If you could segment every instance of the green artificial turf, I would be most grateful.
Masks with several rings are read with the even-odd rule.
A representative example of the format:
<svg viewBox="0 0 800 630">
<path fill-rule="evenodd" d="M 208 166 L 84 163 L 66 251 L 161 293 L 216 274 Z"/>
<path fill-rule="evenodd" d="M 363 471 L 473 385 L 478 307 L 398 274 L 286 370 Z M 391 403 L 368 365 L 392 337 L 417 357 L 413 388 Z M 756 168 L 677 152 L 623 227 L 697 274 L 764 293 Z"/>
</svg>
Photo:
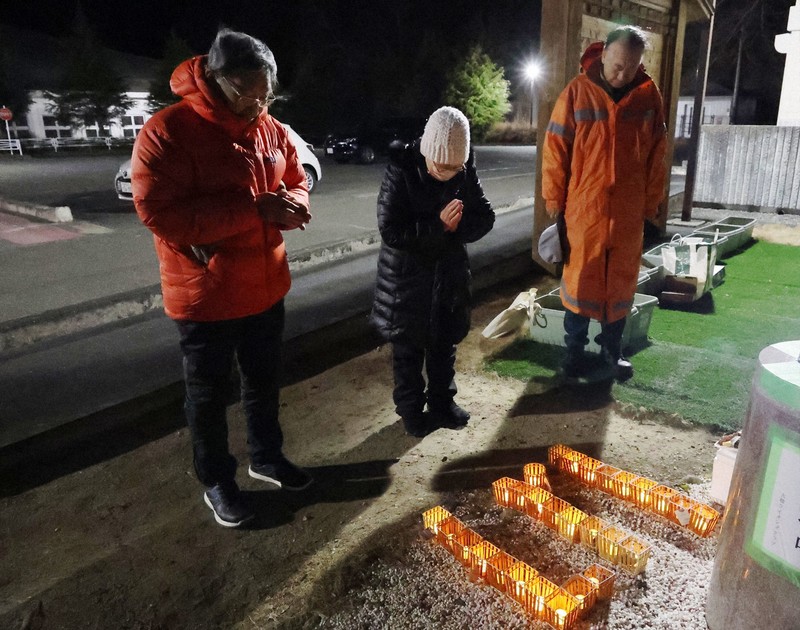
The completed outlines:
<svg viewBox="0 0 800 630">
<path fill-rule="evenodd" d="M 626 383 L 613 385 L 612 394 L 616 400 L 653 410 L 677 415 L 689 421 L 729 429 L 740 428 L 745 418 L 752 380 L 759 352 L 773 343 L 800 338 L 800 248 L 757 241 L 751 246 L 724 260 L 726 274 L 724 282 L 697 302 L 684 308 L 655 308 L 649 330 L 650 345 L 633 356 L 635 377 Z M 562 358 L 563 348 L 536 343 L 529 339 L 520 339 L 487 361 L 487 368 L 503 375 L 527 381 L 543 389 L 555 386 L 554 374 Z"/>
</svg>

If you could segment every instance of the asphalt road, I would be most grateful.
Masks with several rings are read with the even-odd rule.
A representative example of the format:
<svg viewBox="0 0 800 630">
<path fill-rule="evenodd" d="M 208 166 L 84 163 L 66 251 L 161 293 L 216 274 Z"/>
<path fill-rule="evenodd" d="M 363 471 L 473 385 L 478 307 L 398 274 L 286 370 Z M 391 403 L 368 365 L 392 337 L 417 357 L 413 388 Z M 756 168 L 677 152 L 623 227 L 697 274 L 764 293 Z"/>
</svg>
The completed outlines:
<svg viewBox="0 0 800 630">
<path fill-rule="evenodd" d="M 97 225 L 119 232 L 139 232 L 143 229 L 134 212 L 130 202 L 119 200 L 113 190 L 114 174 L 127 156 L 118 154 L 72 155 L 42 157 L 0 158 L 0 197 L 52 206 L 68 205 L 76 221 Z M 385 158 L 371 165 L 339 164 L 327 158 L 321 157 L 323 176 L 311 198 L 313 220 L 305 231 L 296 230 L 284 234 L 291 257 L 302 257 L 302 253 L 341 243 L 371 239 L 375 233 L 375 203 L 386 163 Z M 531 146 L 515 147 L 479 146 L 475 148 L 478 169 L 486 194 L 498 212 L 533 205 L 537 148 Z M 683 189 L 685 177 L 673 175 L 671 188 L 673 193 Z"/>
<path fill-rule="evenodd" d="M 52 206 L 68 205 L 72 210 L 75 220 L 89 222 L 114 230 L 137 230 L 141 227 L 132 209 L 132 203 L 118 200 L 113 190 L 114 175 L 126 155 L 52 156 L 40 158 L 0 158 L 0 197 Z M 323 177 L 311 198 L 314 220 L 305 232 L 297 231 L 285 234 L 289 251 L 315 248 L 328 243 L 361 238 L 375 232 L 375 204 L 386 161 L 382 159 L 371 165 L 339 164 L 322 156 Z M 533 198 L 536 147 L 477 147 L 479 171 L 487 194 L 497 208 L 508 207 Z"/>
</svg>

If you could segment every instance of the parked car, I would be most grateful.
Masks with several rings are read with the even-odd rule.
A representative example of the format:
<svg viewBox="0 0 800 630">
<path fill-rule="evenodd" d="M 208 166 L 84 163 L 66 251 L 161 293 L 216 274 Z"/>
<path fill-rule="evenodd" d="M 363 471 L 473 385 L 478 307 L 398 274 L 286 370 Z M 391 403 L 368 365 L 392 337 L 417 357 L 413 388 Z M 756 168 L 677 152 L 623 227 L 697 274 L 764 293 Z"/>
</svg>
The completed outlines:
<svg viewBox="0 0 800 630">
<path fill-rule="evenodd" d="M 324 146 L 325 155 L 332 158 L 337 162 L 342 163 L 354 161 L 363 164 L 369 164 L 374 162 L 377 156 L 386 154 L 393 143 L 407 144 L 420 137 L 424 128 L 425 119 L 405 117 L 387 119 L 374 126 L 364 126 L 352 131 L 329 134 L 325 141 Z"/>
<path fill-rule="evenodd" d="M 301 136 L 288 125 L 284 125 L 288 132 L 290 139 L 295 147 L 306 176 L 309 192 L 314 190 L 318 182 L 322 177 L 322 171 L 320 163 L 314 152 L 313 146 L 305 141 Z M 121 165 L 114 179 L 114 187 L 118 197 L 124 200 L 132 200 L 131 181 L 131 160 L 129 159 Z"/>
</svg>

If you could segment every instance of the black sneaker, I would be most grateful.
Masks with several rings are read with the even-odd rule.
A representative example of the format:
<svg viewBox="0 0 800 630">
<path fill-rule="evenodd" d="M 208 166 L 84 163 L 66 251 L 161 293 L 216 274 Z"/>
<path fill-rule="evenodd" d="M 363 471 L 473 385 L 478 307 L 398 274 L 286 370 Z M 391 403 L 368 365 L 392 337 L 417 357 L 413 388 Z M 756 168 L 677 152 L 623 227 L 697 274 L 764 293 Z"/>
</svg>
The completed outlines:
<svg viewBox="0 0 800 630">
<path fill-rule="evenodd" d="M 275 464 L 250 465 L 248 471 L 250 477 L 273 484 L 280 488 L 293 491 L 299 491 L 308 487 L 314 480 L 308 472 L 296 466 L 287 459 L 284 459 Z"/>
<path fill-rule="evenodd" d="M 251 508 L 244 502 L 239 489 L 235 482 L 221 483 L 207 489 L 204 494 L 204 501 L 214 513 L 215 520 L 224 527 L 236 528 L 252 519 L 255 515 Z"/>
<path fill-rule="evenodd" d="M 632 363 L 619 352 L 610 351 L 604 347 L 602 353 L 603 360 L 609 365 L 612 370 L 616 380 L 622 382 L 626 381 L 633 377 L 634 373 Z"/>
<path fill-rule="evenodd" d="M 471 417 L 469 413 L 453 401 L 448 406 L 441 408 L 434 407 L 430 410 L 437 422 L 438 426 L 445 428 L 456 430 L 460 430 L 467 426 L 468 422 Z"/>
</svg>

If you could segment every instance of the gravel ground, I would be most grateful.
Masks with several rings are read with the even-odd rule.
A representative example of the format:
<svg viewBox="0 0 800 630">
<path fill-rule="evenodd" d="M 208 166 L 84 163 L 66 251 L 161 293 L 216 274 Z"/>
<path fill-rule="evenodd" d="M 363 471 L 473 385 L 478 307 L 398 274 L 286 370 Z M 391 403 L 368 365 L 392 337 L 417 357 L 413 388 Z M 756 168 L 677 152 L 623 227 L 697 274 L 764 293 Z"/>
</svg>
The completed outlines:
<svg viewBox="0 0 800 630">
<path fill-rule="evenodd" d="M 355 628 L 444 629 L 481 628 L 485 630 L 523 628 L 550 628 L 547 624 L 533 620 L 513 600 L 480 581 L 471 580 L 469 574 L 448 552 L 434 543 L 418 522 L 403 524 L 407 531 L 397 530 L 378 557 L 368 559 L 341 578 L 338 591 L 330 594 L 333 601 L 341 602 L 288 627 L 351 630 Z M 636 534 L 654 549 L 645 572 L 635 577 L 618 571 L 613 598 L 598 603 L 587 618 L 572 626 L 580 630 L 612 628 L 616 630 L 664 629 L 705 630 L 704 609 L 716 545 L 716 534 L 703 540 L 687 530 L 570 479 L 555 476 L 553 486 L 556 494 L 578 507 Z M 522 514 L 494 505 L 489 489 L 453 496 L 453 513 L 469 527 L 515 557 L 525 561 L 558 584 L 598 560 L 594 553 L 563 540 L 548 528 Z M 692 497 L 708 502 L 708 483 L 691 486 Z"/>
</svg>

